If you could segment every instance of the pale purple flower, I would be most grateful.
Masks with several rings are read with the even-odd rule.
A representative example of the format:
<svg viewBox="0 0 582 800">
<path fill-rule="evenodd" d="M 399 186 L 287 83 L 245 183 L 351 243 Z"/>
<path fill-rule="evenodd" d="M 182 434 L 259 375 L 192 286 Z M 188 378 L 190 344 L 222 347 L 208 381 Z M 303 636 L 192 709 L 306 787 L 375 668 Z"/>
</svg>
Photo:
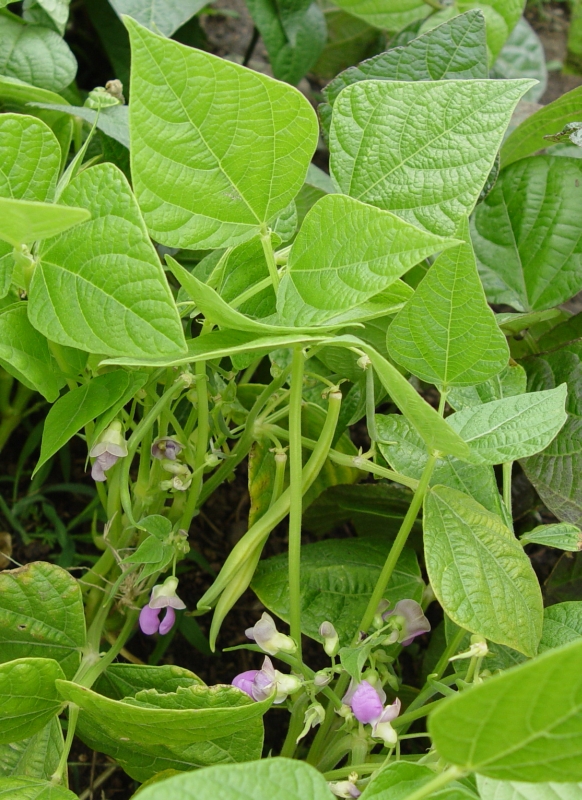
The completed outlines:
<svg viewBox="0 0 582 800">
<path fill-rule="evenodd" d="M 394 624 L 395 632 L 399 635 L 393 639 L 405 646 L 409 645 L 413 640 L 417 636 L 430 631 L 431 627 L 430 623 L 424 614 L 422 608 L 419 603 L 411 599 L 406 599 L 398 601 L 393 610 L 384 612 L 383 617 L 384 621 L 392 618 L 391 622 Z"/>
<path fill-rule="evenodd" d="M 357 687 L 354 692 L 350 704 L 354 715 L 358 721 L 365 724 L 373 721 L 382 715 L 383 708 L 383 703 L 375 687 L 370 684 L 367 680 L 363 680 Z"/>
<path fill-rule="evenodd" d="M 150 600 L 148 605 L 153 609 L 159 609 L 168 607 L 179 610 L 186 608 L 185 604 L 178 596 L 176 592 L 178 585 L 178 579 L 173 576 L 169 576 L 164 583 L 153 587 Z"/>
<path fill-rule="evenodd" d="M 174 461 L 183 448 L 181 443 L 172 437 L 162 437 L 154 442 L 151 447 L 151 455 L 155 458 L 161 460 L 165 458 Z"/>
<path fill-rule="evenodd" d="M 261 618 L 253 627 L 246 629 L 245 634 L 249 639 L 256 642 L 263 651 L 271 655 L 275 655 L 279 652 L 294 653 L 298 647 L 290 636 L 278 632 L 274 620 L 268 613 L 264 612 Z"/>
<path fill-rule="evenodd" d="M 260 670 L 249 670 L 239 674 L 232 680 L 232 685 L 244 692 L 254 700 L 252 689 L 253 689 L 253 682 L 259 671 Z"/>
<path fill-rule="evenodd" d="M 391 723 L 399 716 L 401 708 L 401 701 L 397 697 L 392 704 L 385 706 L 380 716 L 373 722 L 372 735 L 377 738 L 381 738 L 387 746 L 391 746 L 397 743 L 397 733 L 392 727 Z"/>
<path fill-rule="evenodd" d="M 91 474 L 92 478 L 98 482 L 104 482 L 106 478 L 105 472 L 115 464 L 119 458 L 127 456 L 128 452 L 126 442 L 123 435 L 123 428 L 121 422 L 114 420 L 101 434 L 98 440 L 92 447 L 89 452 L 89 456 L 96 459 L 92 465 Z"/>
</svg>

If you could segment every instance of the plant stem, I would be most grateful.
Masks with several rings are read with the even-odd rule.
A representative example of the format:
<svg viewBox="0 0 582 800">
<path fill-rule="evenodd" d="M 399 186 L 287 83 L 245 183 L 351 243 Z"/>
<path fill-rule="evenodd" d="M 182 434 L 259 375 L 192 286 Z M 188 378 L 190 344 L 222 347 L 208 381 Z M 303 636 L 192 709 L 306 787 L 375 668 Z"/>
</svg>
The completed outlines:
<svg viewBox="0 0 582 800">
<path fill-rule="evenodd" d="M 280 753 L 280 757 L 292 758 L 295 752 L 297 745 L 297 738 L 303 729 L 304 723 L 304 714 L 309 702 L 308 694 L 302 693 L 295 701 L 292 708 L 286 737 Z"/>
<path fill-rule="evenodd" d="M 513 461 L 502 463 L 503 487 L 503 498 L 508 514 L 509 519 L 512 519 L 512 497 L 511 493 L 512 485 L 512 473 Z"/>
<path fill-rule="evenodd" d="M 57 768 L 51 777 L 51 783 L 57 785 L 63 783 L 63 777 L 67 768 L 68 759 L 73 742 L 77 722 L 79 714 L 79 707 L 72 703 L 69 706 L 68 723 L 67 734 L 63 750 L 61 754 Z"/>
<path fill-rule="evenodd" d="M 430 454 L 409 508 L 387 558 L 363 617 L 358 630 L 355 635 L 355 640 L 359 635 L 359 630 L 367 632 L 373 620 L 379 603 L 382 599 L 389 582 L 423 502 L 437 458 L 436 454 Z"/>
<path fill-rule="evenodd" d="M 457 766 L 450 766 L 441 773 L 415 791 L 403 798 L 403 800 L 424 800 L 424 798 L 430 797 L 433 793 L 455 780 L 464 776 L 467 773 Z"/>
<path fill-rule="evenodd" d="M 24 412 L 30 400 L 34 395 L 34 391 L 26 387 L 22 384 L 19 384 L 16 393 L 13 404 L 8 408 L 2 411 L 0 426 L 0 451 L 2 450 L 12 433 L 18 426 L 23 418 Z"/>
<path fill-rule="evenodd" d="M 203 474 L 208 445 L 209 429 L 209 418 L 208 391 L 206 369 L 206 362 L 200 361 L 195 363 L 198 415 L 198 422 L 196 432 L 196 449 L 194 463 L 194 472 L 191 486 L 188 492 L 188 498 L 180 522 L 180 529 L 188 531 L 197 506 L 203 482 Z"/>
<path fill-rule="evenodd" d="M 279 276 L 272 247 L 271 235 L 265 225 L 261 230 L 260 236 L 263 249 L 271 280 L 275 293 L 277 292 L 279 285 Z"/>
<path fill-rule="evenodd" d="M 301 630 L 301 584 L 300 580 L 301 560 L 302 489 L 302 463 L 301 418 L 303 384 L 304 356 L 301 347 L 296 347 L 293 351 L 289 421 L 290 500 L 288 557 L 290 634 L 297 644 L 297 657 L 302 661 Z"/>
</svg>

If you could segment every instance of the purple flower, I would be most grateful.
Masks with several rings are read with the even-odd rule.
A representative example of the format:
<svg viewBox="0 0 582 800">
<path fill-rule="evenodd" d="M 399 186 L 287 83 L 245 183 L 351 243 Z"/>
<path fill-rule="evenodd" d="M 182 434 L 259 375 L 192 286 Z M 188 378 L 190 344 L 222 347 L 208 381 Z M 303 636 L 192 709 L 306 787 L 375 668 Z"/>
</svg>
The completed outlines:
<svg viewBox="0 0 582 800">
<path fill-rule="evenodd" d="M 181 610 L 186 607 L 185 603 L 179 598 L 176 592 L 178 585 L 178 579 L 173 576 L 169 576 L 164 583 L 153 587 L 149 603 L 144 606 L 140 613 L 139 624 L 142 631 L 147 635 L 152 635 L 156 633 L 163 635 L 169 632 L 175 623 L 175 609 Z M 165 608 L 166 612 L 163 618 L 159 620 L 160 610 Z"/>
<path fill-rule="evenodd" d="M 431 627 L 430 623 L 424 614 L 421 605 L 414 600 L 408 599 L 397 601 L 395 608 L 391 611 L 386 611 L 383 615 L 383 619 L 386 620 L 390 618 L 395 630 L 394 633 L 399 634 L 393 639 L 405 646 L 409 645 L 413 640 L 417 636 L 430 631 Z"/>
<path fill-rule="evenodd" d="M 161 609 L 159 608 L 154 609 L 147 605 L 142 608 L 140 613 L 139 622 L 140 627 L 143 633 L 147 635 L 152 635 L 156 633 L 163 635 L 169 632 L 172 628 L 175 622 L 175 612 L 173 608 L 168 607 L 162 620 L 160 621 L 159 617 Z"/>
<path fill-rule="evenodd" d="M 96 459 L 92 465 L 91 474 L 92 478 L 98 482 L 102 482 L 106 480 L 105 472 L 115 464 L 119 458 L 127 456 L 128 452 L 126 443 L 123 434 L 123 428 L 121 422 L 114 420 L 101 434 L 98 439 L 89 451 L 89 456 Z"/>
<path fill-rule="evenodd" d="M 349 696 L 349 690 L 343 700 L 344 703 L 351 705 L 352 711 L 357 720 L 365 724 L 373 721 L 381 715 L 383 710 L 383 702 L 376 688 L 370 684 L 367 680 L 363 680 L 354 690 L 350 699 Z"/>
<path fill-rule="evenodd" d="M 384 708 L 381 715 L 373 722 L 372 735 L 377 738 L 381 738 L 388 747 L 396 744 L 398 737 L 396 732 L 392 727 L 391 722 L 399 716 L 401 708 L 401 701 L 397 697 L 394 702 Z"/>
<path fill-rule="evenodd" d="M 254 680 L 260 670 L 248 670 L 236 676 L 232 681 L 232 685 L 241 690 L 254 699 L 252 690 Z"/>
<path fill-rule="evenodd" d="M 151 455 L 155 458 L 161 460 L 165 458 L 171 460 L 175 460 L 177 456 L 183 449 L 182 444 L 178 441 L 170 437 L 162 437 L 154 442 L 151 447 Z"/>
</svg>

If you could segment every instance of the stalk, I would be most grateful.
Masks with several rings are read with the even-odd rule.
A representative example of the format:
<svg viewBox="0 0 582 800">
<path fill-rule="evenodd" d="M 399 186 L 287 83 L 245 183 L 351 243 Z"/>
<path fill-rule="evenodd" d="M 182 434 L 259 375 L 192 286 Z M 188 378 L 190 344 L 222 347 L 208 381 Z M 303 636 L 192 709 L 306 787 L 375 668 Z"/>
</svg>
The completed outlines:
<svg viewBox="0 0 582 800">
<path fill-rule="evenodd" d="M 302 492 L 302 463 L 301 418 L 304 360 L 302 349 L 298 346 L 293 352 L 289 422 L 290 499 L 288 558 L 290 617 L 290 634 L 297 644 L 299 660 L 302 660 L 301 633 L 301 587 L 300 580 L 301 558 Z"/>
</svg>

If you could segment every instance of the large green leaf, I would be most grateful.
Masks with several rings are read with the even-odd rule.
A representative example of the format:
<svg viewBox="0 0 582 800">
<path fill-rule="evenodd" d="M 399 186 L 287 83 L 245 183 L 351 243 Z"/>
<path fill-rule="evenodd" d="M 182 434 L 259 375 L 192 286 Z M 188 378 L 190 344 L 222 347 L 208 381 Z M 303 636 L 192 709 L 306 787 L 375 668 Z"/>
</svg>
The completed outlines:
<svg viewBox="0 0 582 800">
<path fill-rule="evenodd" d="M 289 204 L 302 186 L 317 141 L 318 129 L 316 117 L 308 101 L 294 88 L 230 62 L 152 34 L 133 21 L 127 20 L 132 46 L 132 88 L 130 110 L 132 173 L 137 196 L 152 237 L 164 244 L 179 247 L 216 248 L 239 243 L 256 235 L 262 226 L 271 224 Z"/>
<path fill-rule="evenodd" d="M 392 48 L 340 73 L 322 90 L 327 103 L 320 110 L 324 121 L 330 117 L 331 110 L 340 91 L 347 86 L 363 80 L 389 80 L 406 81 L 456 79 L 484 79 L 488 77 L 487 51 L 485 36 L 485 21 L 481 12 L 477 9 L 459 15 L 402 46 Z"/>
<path fill-rule="evenodd" d="M 30 738 L 8 744 L 0 745 L 0 777 L 18 776 L 32 779 L 49 780 L 57 768 L 63 748 L 63 736 L 60 722 L 54 716 L 44 727 Z"/>
<path fill-rule="evenodd" d="M 541 40 L 526 19 L 522 17 L 509 36 L 495 62 L 494 71 L 495 77 L 510 78 L 533 78 L 539 82 L 530 89 L 523 99 L 527 102 L 537 103 L 546 90 L 548 75 L 544 50 Z"/>
<path fill-rule="evenodd" d="M 361 18 L 373 26 L 390 30 L 399 30 L 415 20 L 424 18 L 429 14 L 430 10 L 422 0 L 396 0 L 387 4 L 385 0 L 337 0 L 336 4 L 351 14 Z"/>
<path fill-rule="evenodd" d="M 582 783 L 530 783 L 514 781 L 500 781 L 490 778 L 485 778 L 478 776 L 477 783 L 481 800 L 578 800 L 582 795 Z"/>
<path fill-rule="evenodd" d="M 50 402 L 55 402 L 65 381 L 52 356 L 46 338 L 30 325 L 27 313 L 27 303 L 19 302 L 0 310 L 0 364 L 25 385 L 40 392 Z"/>
<path fill-rule="evenodd" d="M 567 421 L 554 440 L 540 453 L 523 460 L 522 465 L 524 470 L 545 504 L 559 519 L 578 525 L 582 524 L 582 366 L 575 345 L 570 351 L 564 350 L 527 359 L 524 363 L 527 369 L 530 389 L 535 390 L 549 389 L 568 381 Z"/>
<path fill-rule="evenodd" d="M 567 300 L 582 288 L 582 235 L 577 224 L 580 193 L 577 186 L 582 179 L 582 163 L 576 159 L 546 156 L 539 156 L 518 161 L 502 171 L 493 190 L 477 208 L 472 223 L 472 238 L 483 283 L 490 302 L 508 304 L 521 311 L 548 309 Z"/>
<path fill-rule="evenodd" d="M 111 4 L 120 16 L 127 15 L 151 30 L 169 37 L 207 4 L 207 0 L 112 0 Z"/>
<path fill-rule="evenodd" d="M 474 255 L 468 236 L 468 223 L 462 220 L 457 234 L 466 241 L 440 255 L 419 284 L 414 294 L 396 317 L 388 329 L 387 340 L 388 351 L 394 360 L 423 380 L 442 386 L 445 390 L 451 386 L 475 386 L 497 375 L 508 363 L 509 351 L 506 340 L 487 304 L 476 267 Z"/>
<path fill-rule="evenodd" d="M 58 786 L 47 781 L 35 780 L 23 777 L 8 777 L 6 778 L 0 778 L 0 797 L 3 800 L 77 800 L 77 795 L 62 786 Z"/>
<path fill-rule="evenodd" d="M 545 140 L 544 136 L 554 134 L 561 130 L 569 122 L 576 121 L 582 118 L 582 87 L 578 87 L 563 95 L 553 102 L 543 107 L 523 121 L 505 140 L 500 151 L 502 168 L 516 161 L 531 155 L 542 149 L 551 146 L 551 142 Z"/>
<path fill-rule="evenodd" d="M 552 605 L 546 608 L 544 612 L 544 620 L 542 636 L 539 648 L 540 653 L 563 645 L 582 637 L 582 601 L 569 601 Z"/>
<path fill-rule="evenodd" d="M 430 82 L 365 81 L 346 87 L 335 102 L 330 137 L 330 167 L 332 176 L 341 191 L 364 202 L 392 211 L 410 222 L 440 235 L 453 235 L 460 220 L 472 210 L 492 168 L 499 145 L 516 103 L 532 84 L 529 80 L 491 81 L 471 80 Z"/>
<path fill-rule="evenodd" d="M 142 373 L 138 375 L 138 380 L 134 382 L 134 376 L 124 370 L 116 370 L 93 378 L 87 384 L 80 386 L 64 395 L 52 406 L 45 420 L 40 456 L 35 471 L 62 447 L 80 430 L 87 424 L 94 420 L 126 396 L 129 386 L 133 390 L 132 394 L 140 388 L 148 377 Z"/>
<path fill-rule="evenodd" d="M 247 6 L 266 46 L 274 76 L 278 79 L 296 85 L 315 63 L 319 57 L 326 42 L 326 26 L 324 16 L 317 3 L 303 3 L 294 16 L 294 23 L 291 30 L 286 31 L 286 21 L 281 0 L 247 0 Z"/>
<path fill-rule="evenodd" d="M 56 236 L 61 233 L 90 219 L 91 215 L 87 209 L 83 208 L 31 201 L 0 197 L 0 240 L 6 242 L 15 247 L 24 244 L 31 244 L 36 241 Z"/>
<path fill-rule="evenodd" d="M 41 88 L 57 92 L 65 88 L 74 80 L 77 69 L 77 63 L 69 47 L 56 32 L 38 25 L 30 25 L 13 15 L 0 16 L 0 73 L 5 76 L 21 80 Z"/>
<path fill-rule="evenodd" d="M 53 27 L 63 36 L 65 32 L 66 25 L 69 15 L 69 8 L 70 0 L 29 0 L 24 4 L 23 11 L 23 18 L 39 25 L 43 25 L 47 27 Z"/>
<path fill-rule="evenodd" d="M 457 411 L 508 397 L 526 393 L 527 384 L 527 376 L 523 367 L 517 364 L 509 364 L 502 372 L 485 382 L 474 387 L 453 388 L 447 395 L 447 403 Z"/>
<path fill-rule="evenodd" d="M 527 457 L 545 449 L 564 426 L 567 416 L 564 406 L 567 394 L 567 385 L 564 383 L 553 389 L 512 396 L 455 412 L 447 418 L 449 424 L 470 446 L 470 457 L 466 459 L 477 464 L 498 464 Z"/>
<path fill-rule="evenodd" d="M 270 758 L 252 763 L 226 767 L 209 768 L 195 774 L 176 776 L 166 781 L 144 788 L 142 792 L 143 800 L 166 800 L 170 796 L 175 800 L 206 800 L 210 798 L 217 800 L 247 800 L 250 796 L 255 800 L 329 800 L 330 794 L 327 784 L 319 771 L 300 761 L 283 758 Z"/>
<path fill-rule="evenodd" d="M 271 699 L 256 704 L 247 695 L 233 687 L 221 685 L 210 687 L 195 685 L 178 688 L 172 693 L 159 692 L 154 689 L 140 691 L 134 696 L 121 701 L 108 698 L 69 682 L 59 681 L 58 686 L 63 697 L 78 704 L 81 709 L 78 731 L 82 739 L 90 746 L 115 758 L 132 777 L 142 782 L 163 769 L 189 770 L 217 763 L 230 763 L 260 758 L 263 736 L 262 716 L 270 705 Z"/>
<path fill-rule="evenodd" d="M 82 648 L 85 644 L 85 622 L 81 592 L 78 582 L 66 571 L 60 567 L 46 562 L 35 562 L 16 569 L 0 573 L 0 662 L 29 657 L 44 657 L 58 661 L 66 677 L 72 677 L 79 666 Z"/>
<path fill-rule="evenodd" d="M 424 765 L 402 762 L 391 763 L 375 775 L 362 793 L 362 800 L 404 800 L 414 792 L 420 789 L 435 777 L 434 771 Z M 433 796 L 443 800 L 472 800 L 477 796 L 466 787 L 457 782 L 453 782 Z"/>
<path fill-rule="evenodd" d="M 428 493 L 425 503 L 424 525 L 426 565 L 433 590 L 448 616 L 459 626 L 531 656 L 536 654 L 541 635 L 543 606 L 540 588 L 529 559 L 512 533 L 497 515 L 493 514 L 466 494 L 444 486 L 436 486 Z"/>
<path fill-rule="evenodd" d="M 421 438 L 403 415 L 376 415 L 376 424 L 379 437 L 378 447 L 386 460 L 398 472 L 418 480 L 421 476 L 428 458 L 428 453 Z M 491 466 L 470 464 L 450 456 L 437 459 L 431 481 L 432 486 L 440 484 L 462 491 L 471 496 L 488 510 L 500 516 L 504 514 L 494 472 Z"/>
<path fill-rule="evenodd" d="M 351 539 L 324 541 L 302 546 L 301 555 L 301 585 L 302 631 L 320 642 L 319 627 L 324 620 L 332 621 L 344 646 L 349 644 L 363 615 L 388 554 L 389 543 L 378 540 Z M 287 622 L 289 618 L 288 556 L 283 554 L 260 562 L 252 582 L 252 588 L 265 606 Z M 400 558 L 384 596 L 393 603 L 408 598 L 420 601 L 424 587 L 415 553 L 407 548 Z"/>
<path fill-rule="evenodd" d="M 184 688 L 202 684 L 199 678 L 187 669 L 172 665 L 151 666 L 122 663 L 114 663 L 108 667 L 95 684 L 95 690 L 99 693 L 114 700 L 122 700 L 128 697 L 133 697 L 142 690 L 154 689 L 161 693 L 175 693 L 180 686 Z"/>
<path fill-rule="evenodd" d="M 64 678 L 63 671 L 57 662 L 50 658 L 21 658 L 0 665 L 0 693 L 2 697 L 2 703 L 0 707 L 0 744 L 15 742 L 30 737 L 42 729 L 61 710 L 63 703 L 56 689 L 55 681 Z"/>
<path fill-rule="evenodd" d="M 52 340 L 90 352 L 118 356 L 135 356 L 178 355 L 186 350 L 180 319 L 160 262 L 147 233 L 134 197 L 124 175 L 113 164 L 108 163 L 83 170 L 62 193 L 61 202 L 91 210 L 91 220 L 61 236 L 43 243 L 39 251 L 40 261 L 36 267 L 30 287 L 29 316 L 34 326 Z"/>
<path fill-rule="evenodd" d="M 339 194 L 329 194 L 320 199 L 308 213 L 289 254 L 288 269 L 281 283 L 277 300 L 279 315 L 285 323 L 298 326 L 322 324 L 368 300 L 382 291 L 413 266 L 435 252 L 453 246 L 455 242 L 438 237 L 412 226 L 393 214 Z"/>
<path fill-rule="evenodd" d="M 488 777 L 504 780 L 536 782 L 575 782 L 582 779 L 582 640 L 578 640 L 492 678 L 481 685 L 445 702 L 429 716 L 429 731 L 440 756 L 447 761 Z"/>
<path fill-rule="evenodd" d="M 36 102 L 32 104 L 36 108 L 68 115 L 74 117 L 80 117 L 91 125 L 96 124 L 97 128 L 127 148 L 130 146 L 129 133 L 128 108 L 125 104 L 102 108 L 98 111 L 84 106 L 63 105 L 62 101 L 58 103 Z"/>
</svg>

